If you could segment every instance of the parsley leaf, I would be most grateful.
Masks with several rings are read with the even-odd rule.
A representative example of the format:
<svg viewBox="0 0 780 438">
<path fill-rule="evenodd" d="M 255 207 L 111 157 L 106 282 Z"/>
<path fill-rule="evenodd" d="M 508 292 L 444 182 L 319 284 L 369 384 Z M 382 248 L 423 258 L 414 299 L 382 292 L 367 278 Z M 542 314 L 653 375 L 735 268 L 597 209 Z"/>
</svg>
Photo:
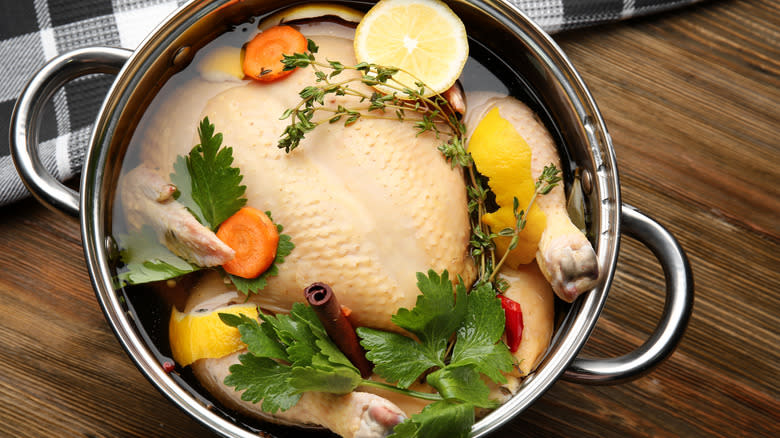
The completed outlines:
<svg viewBox="0 0 780 438">
<path fill-rule="evenodd" d="M 351 370 L 359 376 L 359 372 L 349 360 L 333 342 L 330 338 L 315 312 L 312 308 L 301 303 L 294 303 L 289 318 L 303 325 L 299 327 L 299 333 L 306 332 L 306 335 L 294 340 L 288 352 L 294 365 L 310 365 L 322 369 L 343 367 Z M 295 347 L 301 347 L 306 344 L 305 349 L 312 349 L 316 353 L 304 358 Z"/>
<path fill-rule="evenodd" d="M 504 343 L 500 342 L 505 326 L 505 318 L 501 303 L 490 283 L 484 283 L 470 291 L 468 303 L 468 311 L 462 324 L 457 331 L 457 337 L 450 364 L 454 366 L 459 365 L 473 364 L 475 369 L 497 383 L 505 383 L 506 379 L 501 372 L 510 372 L 514 363 L 514 358 Z"/>
<path fill-rule="evenodd" d="M 293 367 L 291 376 L 289 381 L 290 385 L 300 392 L 313 391 L 326 392 L 340 394 L 345 394 L 354 390 L 362 381 L 360 374 L 343 367 L 338 367 L 330 369 L 326 369 L 310 367 Z"/>
<path fill-rule="evenodd" d="M 413 309 L 400 309 L 390 318 L 396 325 L 416 335 L 420 342 L 399 334 L 358 327 L 357 332 L 361 339 L 361 344 L 367 351 L 366 357 L 375 364 L 375 372 L 390 382 L 398 382 L 398 387 L 407 388 L 426 370 L 435 366 L 444 367 L 448 341 L 466 316 L 468 297 L 465 287 L 460 281 L 455 290 L 457 295 L 453 294 L 453 285 L 446 270 L 440 275 L 430 269 L 427 276 L 421 273 L 417 274 L 417 286 L 421 292 Z"/>
<path fill-rule="evenodd" d="M 478 407 L 491 408 L 496 407 L 497 403 L 490 401 L 489 396 L 490 391 L 487 385 L 481 380 L 480 375 L 475 366 L 471 365 L 460 365 L 458 366 L 448 366 L 431 373 L 426 380 L 429 384 L 437 389 L 442 397 L 446 400 L 470 403 Z"/>
<path fill-rule="evenodd" d="M 454 286 L 446 270 L 440 275 L 431 269 L 427 275 L 418 273 L 418 287 L 421 293 L 413 309 L 399 309 L 392 319 L 398 326 L 412 333 L 415 337 L 363 327 L 357 329 L 362 345 L 367 351 L 367 358 L 375 364 L 374 371 L 393 385 L 362 379 L 358 371 L 330 339 L 313 309 L 301 303 L 294 304 L 290 314 L 271 316 L 260 313 L 262 324 L 245 316 L 224 315 L 223 321 L 237 327 L 256 362 L 245 359 L 230 369 L 232 373 L 225 383 L 248 392 L 241 396 L 257 401 L 264 396 L 273 396 L 285 401 L 293 394 L 310 391 L 345 394 L 362 385 L 380 387 L 435 401 L 421 412 L 395 427 L 392 436 L 398 438 L 425 437 L 440 438 L 467 437 L 475 419 L 474 408 L 494 408 L 498 403 L 489 399 L 490 391 L 482 375 L 497 381 L 504 379 L 501 371 L 511 371 L 513 359 L 506 346 L 500 342 L 504 324 L 504 312 L 492 286 L 488 284 L 478 286 L 468 294 L 461 280 Z M 407 389 L 427 371 L 426 382 L 437 390 L 438 394 L 420 393 Z M 257 377 L 251 376 L 252 366 L 262 360 L 273 367 Z M 283 405 L 273 398 L 268 406 L 261 405 L 263 411 Z M 274 358 L 286 362 L 280 363 L 268 358 Z M 268 381 L 272 375 L 277 379 L 273 382 Z"/>
<path fill-rule="evenodd" d="M 206 116 L 200 123 L 198 130 L 200 141 L 190 152 L 187 157 L 177 159 L 171 179 L 179 191 L 178 201 L 185 205 L 203 225 L 215 230 L 225 220 L 246 204 L 246 198 L 243 197 L 247 186 L 240 185 L 242 178 L 239 169 L 231 166 L 233 162 L 232 147 L 221 147 L 223 137 L 221 133 L 214 134 L 215 129 Z"/>
<path fill-rule="evenodd" d="M 457 404 L 444 401 L 439 401 L 426 406 L 420 413 L 415 415 L 396 426 L 389 438 L 465 438 L 469 436 L 471 427 L 475 421 L 474 406 L 467 404 Z"/>
<path fill-rule="evenodd" d="M 273 330 L 277 340 L 285 346 L 286 352 L 288 356 L 288 361 L 303 366 L 311 366 L 313 356 L 317 353 L 316 338 L 306 324 L 288 315 L 269 316 L 261 313 L 261 318 L 264 324 L 268 324 Z"/>
<path fill-rule="evenodd" d="M 367 351 L 367 358 L 375 364 L 374 371 L 390 382 L 397 382 L 398 387 L 407 388 L 425 372 L 431 370 L 425 380 L 447 401 L 464 403 L 473 410 L 474 406 L 490 408 L 497 404 L 489 399 L 489 388 L 481 377 L 481 373 L 498 383 L 507 381 L 501 372 L 511 371 L 514 360 L 507 348 L 500 340 L 504 327 L 504 312 L 493 288 L 489 283 L 478 286 L 468 294 L 461 280 L 454 287 L 446 270 L 440 275 L 431 270 L 427 276 L 418 272 L 418 287 L 421 292 L 413 309 L 399 309 L 392 319 L 394 323 L 415 335 L 418 340 L 398 334 L 366 328 L 358 328 L 357 332 L 361 339 L 361 344 Z M 452 353 L 448 356 L 448 344 L 454 338 Z M 412 431 L 411 426 L 403 426 L 400 430 Z M 409 436 L 428 436 L 428 432 Z"/>
<path fill-rule="evenodd" d="M 317 316 L 307 306 L 296 306 L 294 315 L 273 317 L 264 315 L 260 317 L 267 323 L 261 324 L 245 315 L 219 314 L 222 321 L 229 326 L 237 327 L 250 353 L 256 357 L 292 361 L 289 372 L 284 378 L 289 379 L 290 391 L 301 393 L 307 391 L 321 391 L 337 393 L 348 393 L 358 386 L 362 379 L 359 373 L 344 355 L 329 339 L 324 329 L 309 319 Z M 298 348 L 303 346 L 306 352 L 312 354 L 311 358 L 301 356 L 301 347 L 292 359 L 288 354 L 285 346 L 277 336 L 277 327 L 284 332 L 290 343 L 299 343 Z M 250 387 L 259 385 L 256 383 Z"/>
<path fill-rule="evenodd" d="M 271 359 L 255 356 L 251 353 L 238 356 L 240 363 L 232 365 L 229 369 L 230 373 L 223 382 L 229 386 L 234 386 L 237 391 L 246 390 L 241 395 L 241 400 L 257 403 L 262 400 L 261 409 L 270 413 L 275 413 L 280 410 L 284 411 L 295 405 L 302 395 L 286 382 L 292 373 L 290 367 L 278 363 Z"/>
<path fill-rule="evenodd" d="M 343 394 L 353 391 L 362 381 L 360 373 L 330 339 L 313 309 L 301 303 L 295 303 L 289 315 L 267 315 L 260 312 L 261 323 L 249 317 L 219 314 L 223 322 L 239 329 L 242 341 L 247 345 L 249 352 L 239 357 L 241 363 L 229 367 L 230 374 L 223 383 L 239 390 L 246 390 L 242 395 L 243 400 L 256 403 L 262 400 L 261 409 L 272 414 L 280 409 L 285 410 L 296 404 L 302 392 L 315 391 Z M 280 363 L 273 359 L 282 360 L 287 363 Z"/>
<path fill-rule="evenodd" d="M 187 156 L 178 155 L 173 166 L 173 172 L 169 175 L 171 182 L 177 188 L 173 198 L 186 207 L 189 212 L 202 224 L 204 223 L 203 214 L 195 200 L 192 197 L 192 180 L 188 166 L 188 161 Z M 192 154 L 194 149 L 189 152 Z"/>
<path fill-rule="evenodd" d="M 416 381 L 419 376 L 428 369 L 435 366 L 445 366 L 442 361 L 419 343 L 411 338 L 395 333 L 382 331 L 364 327 L 360 327 L 355 330 L 361 339 L 361 344 L 367 351 L 366 358 L 375 364 L 374 372 L 389 382 L 397 382 L 398 387 L 407 388 Z"/>
<path fill-rule="evenodd" d="M 423 273 L 417 273 L 418 287 L 421 292 L 417 299 L 416 306 L 411 310 L 401 308 L 390 318 L 396 325 L 416 335 L 423 345 L 442 360 L 449 339 L 452 334 L 460 325 L 466 314 L 468 297 L 465 286 L 460 281 L 456 288 L 457 297 L 453 298 L 453 287 L 446 270 L 439 276 L 434 270 L 429 270 L 427 278 Z"/>
<path fill-rule="evenodd" d="M 159 242 L 156 232 L 150 226 L 143 226 L 139 232 L 131 234 L 124 234 L 117 236 L 118 245 L 123 248 L 120 253 L 121 259 L 126 266 L 123 271 L 118 274 L 118 279 L 121 284 L 139 284 L 173 278 L 201 269 L 189 263 L 180 258 Z"/>
<path fill-rule="evenodd" d="M 278 265 L 282 264 L 287 256 L 291 253 L 295 246 L 292 242 L 290 235 L 282 234 L 283 227 L 279 224 L 275 224 L 279 233 L 279 240 L 277 246 L 276 256 L 271 266 L 257 277 L 253 279 L 247 279 L 233 275 L 228 275 L 237 289 L 237 290 L 247 295 L 251 293 L 257 293 L 266 287 L 268 277 L 274 276 L 278 275 L 279 270 Z M 267 210 L 265 213 L 271 218 L 271 213 Z"/>
<path fill-rule="evenodd" d="M 284 345 L 278 341 L 272 327 L 268 324 L 258 324 L 257 321 L 243 314 L 236 315 L 223 313 L 217 314 L 223 322 L 227 325 L 238 328 L 243 343 L 247 345 L 249 352 L 258 357 L 263 357 L 272 359 L 289 360 Z"/>
<path fill-rule="evenodd" d="M 118 277 L 122 284 L 140 284 L 169 279 L 185 275 L 200 268 L 190 266 L 190 267 L 181 268 L 159 259 L 147 260 L 140 264 L 128 264 L 128 270 L 119 274 Z"/>
</svg>

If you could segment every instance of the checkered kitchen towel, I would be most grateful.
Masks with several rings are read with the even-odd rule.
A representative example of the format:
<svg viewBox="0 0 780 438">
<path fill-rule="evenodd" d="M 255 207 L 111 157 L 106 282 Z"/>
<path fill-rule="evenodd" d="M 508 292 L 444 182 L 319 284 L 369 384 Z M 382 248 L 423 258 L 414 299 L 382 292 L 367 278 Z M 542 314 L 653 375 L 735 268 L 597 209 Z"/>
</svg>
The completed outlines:
<svg viewBox="0 0 780 438">
<path fill-rule="evenodd" d="M 16 172 L 9 154 L 8 129 L 13 106 L 25 83 L 46 61 L 73 49 L 97 45 L 135 48 L 153 28 L 187 0 L 0 0 L 0 207 L 29 195 Z M 45 106 L 40 135 L 40 154 L 47 169 L 60 180 L 68 179 L 80 171 L 88 138 L 99 107 L 112 81 L 113 76 L 91 75 L 71 82 L 53 96 L 53 100 Z M 553 32 L 618 20 L 665 10 L 691 3 L 697 0 L 510 0 L 548 32 Z"/>
</svg>

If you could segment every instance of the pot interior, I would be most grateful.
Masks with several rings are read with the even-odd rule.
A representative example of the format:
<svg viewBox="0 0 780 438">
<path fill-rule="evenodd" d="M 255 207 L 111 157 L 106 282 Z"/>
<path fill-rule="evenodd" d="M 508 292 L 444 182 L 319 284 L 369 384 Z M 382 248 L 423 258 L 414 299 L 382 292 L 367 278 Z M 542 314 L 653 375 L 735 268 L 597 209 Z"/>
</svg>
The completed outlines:
<svg viewBox="0 0 780 438">
<path fill-rule="evenodd" d="M 256 436 L 257 427 L 278 437 L 295 436 L 298 430 L 249 421 L 213 403 L 190 375 L 164 374 L 159 364 L 168 359 L 164 337 L 168 314 L 143 310 L 147 308 L 163 309 L 150 293 L 143 299 L 115 286 L 116 249 L 112 239 L 115 194 L 118 178 L 130 146 L 133 133 L 146 109 L 171 77 L 186 68 L 200 49 L 220 34 L 240 26 L 251 26 L 258 18 L 295 3 L 284 0 L 252 1 L 196 1 L 177 11 L 142 44 L 119 75 L 101 111 L 86 161 L 81 190 L 82 231 L 86 258 L 98 299 L 119 340 L 140 369 L 160 391 L 194 417 L 219 433 L 228 436 Z M 537 112 L 558 144 L 566 178 L 567 189 L 571 187 L 575 173 L 589 179 L 591 189 L 585 193 L 589 215 L 588 234 L 596 249 L 604 281 L 600 287 L 590 292 L 571 305 L 558 304 L 558 327 L 547 356 L 532 375 L 524 380 L 520 393 L 474 426 L 475 437 L 487 434 L 530 405 L 561 375 L 586 341 L 603 305 L 613 274 L 618 248 L 620 200 L 614 155 L 603 121 L 586 87 L 561 51 L 549 37 L 511 6 L 501 1 L 447 1 L 465 23 L 470 40 L 470 51 L 473 59 L 463 78 L 465 88 L 480 87 L 485 69 L 500 78 L 511 94 L 521 99 Z M 373 2 L 353 1 L 335 1 L 365 11 Z"/>
</svg>

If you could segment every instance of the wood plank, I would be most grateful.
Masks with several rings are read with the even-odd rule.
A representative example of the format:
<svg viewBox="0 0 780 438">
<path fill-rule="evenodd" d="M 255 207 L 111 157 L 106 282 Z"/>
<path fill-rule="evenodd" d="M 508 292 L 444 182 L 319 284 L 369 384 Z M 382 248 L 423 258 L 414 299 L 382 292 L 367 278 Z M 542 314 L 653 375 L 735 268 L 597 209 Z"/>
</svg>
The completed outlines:
<svg viewBox="0 0 780 438">
<path fill-rule="evenodd" d="M 6 408 L 0 410 L 0 423 L 4 432 L 16 437 L 65 436 L 116 436 L 139 437 L 168 436 L 181 432 L 185 436 L 208 436 L 207 430 L 170 404 L 141 374 L 121 348 L 107 324 L 97 303 L 85 267 L 77 223 L 27 200 L 10 209 L 0 210 L 0 267 L 0 312 L 3 316 L 0 325 L 0 365 L 4 371 L 0 375 L 0 399 Z"/>
</svg>

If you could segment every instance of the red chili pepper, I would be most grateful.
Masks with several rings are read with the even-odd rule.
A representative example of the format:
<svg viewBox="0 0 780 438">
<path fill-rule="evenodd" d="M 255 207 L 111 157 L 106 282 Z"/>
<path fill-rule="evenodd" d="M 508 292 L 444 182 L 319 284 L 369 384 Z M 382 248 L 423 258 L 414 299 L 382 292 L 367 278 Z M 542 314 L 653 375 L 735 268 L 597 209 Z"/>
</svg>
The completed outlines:
<svg viewBox="0 0 780 438">
<path fill-rule="evenodd" d="M 522 312 L 520 304 L 502 295 L 500 295 L 502 307 L 505 312 L 505 326 L 506 342 L 512 354 L 518 350 L 522 338 L 523 326 L 524 328 L 523 321 Z"/>
</svg>

